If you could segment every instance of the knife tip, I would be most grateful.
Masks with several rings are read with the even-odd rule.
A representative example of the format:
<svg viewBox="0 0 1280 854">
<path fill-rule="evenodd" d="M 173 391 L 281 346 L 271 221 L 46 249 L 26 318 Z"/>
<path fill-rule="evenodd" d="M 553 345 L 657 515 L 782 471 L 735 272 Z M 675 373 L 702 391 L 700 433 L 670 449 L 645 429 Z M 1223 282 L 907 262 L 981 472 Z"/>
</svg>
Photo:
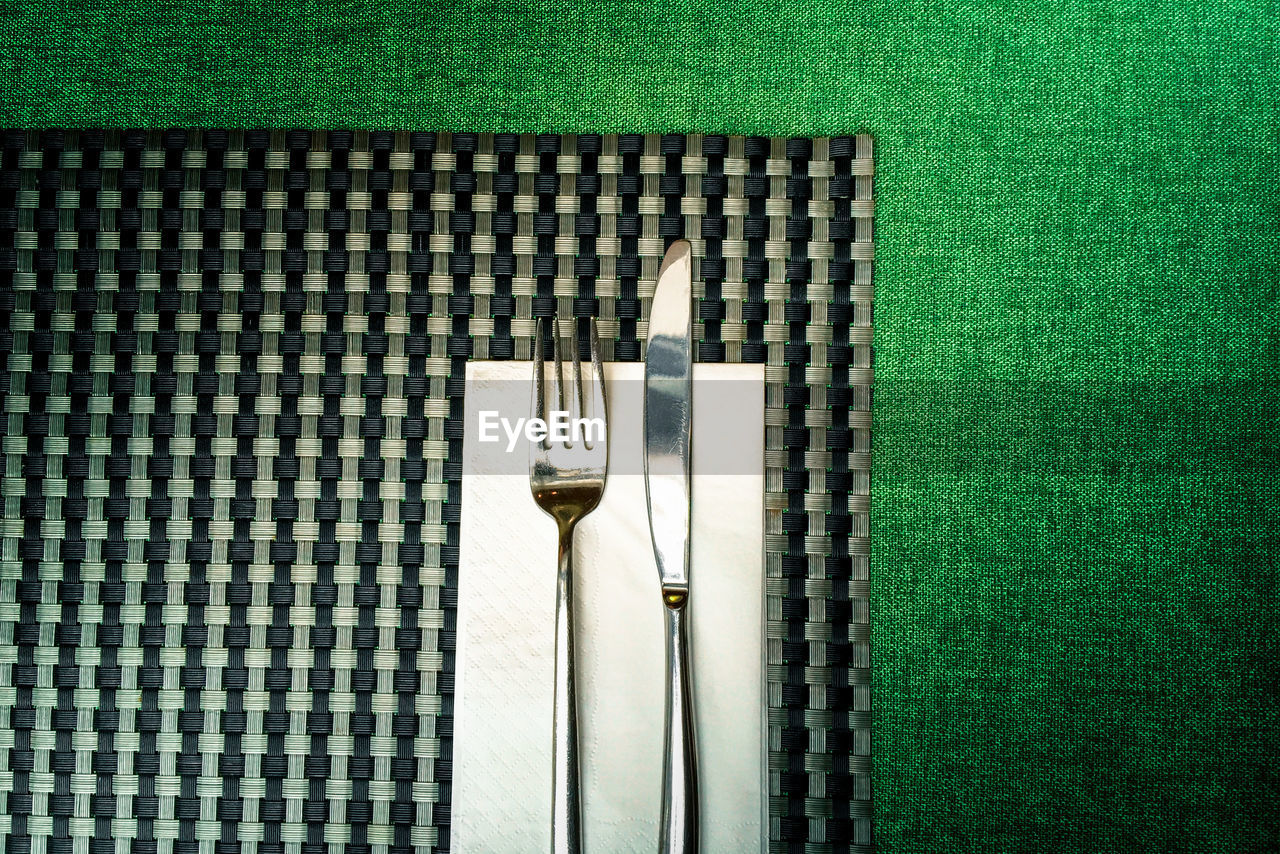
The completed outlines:
<svg viewBox="0 0 1280 854">
<path fill-rule="evenodd" d="M 659 279 L 669 268 L 682 263 L 691 263 L 692 253 L 692 246 L 689 240 L 679 239 L 672 243 L 666 252 L 659 273 Z"/>
</svg>

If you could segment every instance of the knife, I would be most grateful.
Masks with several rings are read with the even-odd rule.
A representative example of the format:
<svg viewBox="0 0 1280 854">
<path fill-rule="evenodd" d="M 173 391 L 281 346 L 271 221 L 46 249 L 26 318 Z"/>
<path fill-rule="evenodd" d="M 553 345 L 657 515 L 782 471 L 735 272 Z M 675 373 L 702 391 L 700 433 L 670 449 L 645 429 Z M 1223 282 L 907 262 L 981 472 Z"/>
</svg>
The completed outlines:
<svg viewBox="0 0 1280 854">
<path fill-rule="evenodd" d="M 690 438 L 692 419 L 692 246 L 687 240 L 674 241 L 663 259 L 651 308 L 645 366 L 644 409 L 644 469 L 649 520 L 666 621 L 667 669 L 663 790 L 659 854 L 694 854 L 698 851 L 699 823 L 696 747 L 689 649 L 690 546 Z"/>
</svg>

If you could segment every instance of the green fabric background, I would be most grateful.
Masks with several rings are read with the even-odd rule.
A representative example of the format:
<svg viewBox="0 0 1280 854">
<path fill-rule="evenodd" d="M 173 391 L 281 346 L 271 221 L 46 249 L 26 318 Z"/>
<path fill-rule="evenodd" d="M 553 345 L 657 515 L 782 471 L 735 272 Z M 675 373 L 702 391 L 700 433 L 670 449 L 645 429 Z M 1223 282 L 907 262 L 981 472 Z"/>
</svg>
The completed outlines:
<svg viewBox="0 0 1280 854">
<path fill-rule="evenodd" d="M 611 4 L 598 2 L 417 4 L 379 2 L 259 4 L 247 15 L 230 3 L 8 3 L 0 8 L 0 123 L 11 125 L 357 126 L 520 131 L 711 131 L 801 135 L 870 130 L 877 138 L 876 392 L 872 523 L 877 841 L 884 851 L 1090 850 L 1236 851 L 1280 849 L 1280 621 L 1277 610 L 1280 333 L 1280 8 L 1274 0 L 1064 2 L 883 0 Z"/>
</svg>

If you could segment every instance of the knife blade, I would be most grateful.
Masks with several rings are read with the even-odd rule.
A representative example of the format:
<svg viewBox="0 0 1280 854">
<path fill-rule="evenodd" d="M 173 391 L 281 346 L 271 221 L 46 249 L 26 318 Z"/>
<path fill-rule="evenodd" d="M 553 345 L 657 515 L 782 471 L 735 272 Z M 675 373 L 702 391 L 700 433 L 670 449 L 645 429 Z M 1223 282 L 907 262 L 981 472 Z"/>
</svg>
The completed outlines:
<svg viewBox="0 0 1280 854">
<path fill-rule="evenodd" d="M 652 304 L 645 369 L 644 418 L 646 483 L 653 543 L 663 595 L 688 592 L 689 516 L 689 463 L 692 414 L 691 397 L 691 247 L 687 241 L 677 241 L 664 258 Z"/>
<path fill-rule="evenodd" d="M 689 651 L 688 603 L 691 592 L 689 565 L 690 545 L 690 440 L 692 424 L 692 246 L 687 240 L 674 241 L 664 257 L 651 307 L 645 367 L 644 408 L 644 470 L 650 527 L 666 620 L 667 673 L 663 795 L 659 851 L 663 854 L 693 854 L 698 850 L 699 822 L 695 726 Z"/>
</svg>

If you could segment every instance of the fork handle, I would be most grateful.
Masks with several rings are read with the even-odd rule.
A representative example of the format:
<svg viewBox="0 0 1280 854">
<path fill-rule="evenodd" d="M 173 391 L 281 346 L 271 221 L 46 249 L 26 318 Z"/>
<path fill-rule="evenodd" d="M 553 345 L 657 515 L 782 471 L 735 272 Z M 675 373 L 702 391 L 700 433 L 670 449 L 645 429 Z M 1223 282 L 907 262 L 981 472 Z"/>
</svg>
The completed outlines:
<svg viewBox="0 0 1280 854">
<path fill-rule="evenodd" d="M 668 668 L 666 694 L 666 710 L 663 791 L 659 854 L 697 854 L 699 847 L 699 821 L 696 747 L 691 672 L 690 667 L 687 593 L 683 591 L 664 591 Z"/>
<path fill-rule="evenodd" d="M 581 854 L 580 792 L 578 752 L 578 737 L 574 658 L 573 590 L 573 544 L 574 526 L 569 524 L 560 526 L 555 623 L 555 660 L 553 726 L 553 797 L 552 854 Z"/>
</svg>

